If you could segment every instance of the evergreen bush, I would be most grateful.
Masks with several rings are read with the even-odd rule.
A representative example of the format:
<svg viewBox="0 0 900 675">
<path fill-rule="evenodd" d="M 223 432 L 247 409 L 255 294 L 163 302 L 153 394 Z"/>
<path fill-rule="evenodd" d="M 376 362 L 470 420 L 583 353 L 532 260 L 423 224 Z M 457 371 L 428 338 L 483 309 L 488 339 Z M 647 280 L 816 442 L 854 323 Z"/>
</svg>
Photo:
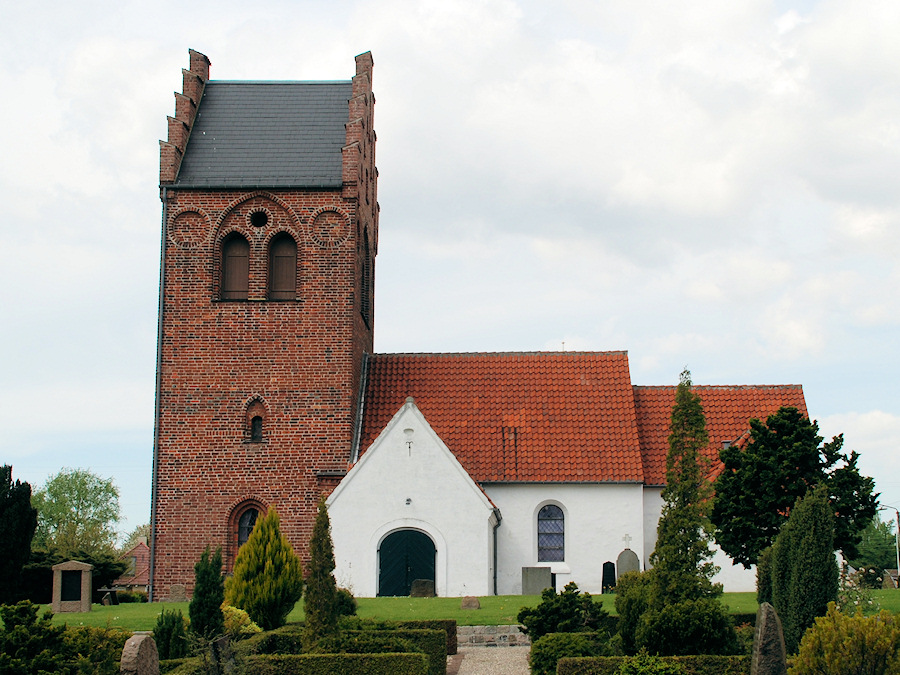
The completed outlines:
<svg viewBox="0 0 900 675">
<path fill-rule="evenodd" d="M 222 575 L 222 557 L 221 548 L 217 548 L 212 556 L 208 545 L 195 566 L 195 583 L 192 598 L 189 605 L 190 629 L 192 633 L 208 640 L 224 634 L 224 619 L 221 607 L 224 599 L 224 581 Z"/>
<path fill-rule="evenodd" d="M 683 675 L 686 671 L 677 661 L 649 654 L 644 648 L 635 656 L 624 660 L 616 675 Z"/>
<path fill-rule="evenodd" d="M 622 575 L 617 579 L 615 605 L 619 617 L 617 630 L 621 641 L 622 650 L 625 654 L 632 655 L 637 653 L 638 649 L 635 638 L 640 624 L 641 616 L 650 608 L 651 580 L 653 570 L 642 572 L 629 572 Z"/>
<path fill-rule="evenodd" d="M 226 585 L 226 604 L 246 610 L 253 621 L 265 631 L 284 625 L 287 616 L 301 596 L 303 589 L 303 581 L 301 564 L 286 537 L 281 534 L 279 518 L 274 508 L 270 508 L 265 517 L 258 519 L 249 539 L 239 550 L 235 562 L 233 575 Z"/>
<path fill-rule="evenodd" d="M 559 594 L 552 588 L 543 589 L 541 603 L 534 608 L 523 607 L 517 615 L 518 622 L 523 625 L 522 632 L 534 640 L 550 633 L 603 631 L 610 632 L 614 630 L 615 622 L 602 607 L 602 601 L 594 601 L 589 593 L 579 593 L 576 582 L 569 582 Z"/>
<path fill-rule="evenodd" d="M 304 605 L 307 640 L 311 646 L 317 640 L 336 633 L 340 610 L 338 589 L 333 575 L 335 564 L 330 528 L 330 523 L 324 498 L 319 499 L 317 516 L 314 523 L 310 545 L 310 558 L 308 574 L 305 583 L 305 601 Z"/>
<path fill-rule="evenodd" d="M 731 619 L 723 605 L 713 598 L 702 598 L 666 605 L 659 609 L 650 609 L 641 616 L 635 637 L 637 647 L 658 655 L 735 655 L 741 651 Z"/>
<path fill-rule="evenodd" d="M 357 614 L 358 604 L 355 598 L 349 590 L 344 588 L 337 588 L 337 608 L 340 616 L 354 616 Z"/>
<path fill-rule="evenodd" d="M 612 653 L 608 636 L 595 633 L 548 633 L 536 640 L 532 645 L 529 657 L 529 663 L 532 675 L 552 675 L 556 673 L 559 659 L 568 657 L 606 656 Z"/>
<path fill-rule="evenodd" d="M 185 620 L 180 610 L 169 611 L 164 608 L 158 617 L 153 630 L 153 637 L 156 643 L 160 660 L 177 659 L 186 656 L 188 652 L 187 629 Z"/>
<path fill-rule="evenodd" d="M 247 612 L 241 609 L 223 603 L 222 608 L 224 620 L 224 632 L 231 640 L 241 640 L 259 633 L 263 630 L 255 623 L 250 618 Z"/>
<path fill-rule="evenodd" d="M 838 567 L 834 554 L 833 513 L 824 487 L 820 486 L 798 501 L 773 545 L 771 571 L 773 604 L 782 622 L 787 653 L 796 652 L 803 634 L 813 623 L 815 618 L 826 614 L 828 603 L 836 600 L 838 588 Z"/>
<path fill-rule="evenodd" d="M 0 605 L 0 617 L 3 623 L 3 629 L 0 633 L 0 673 L 66 673 L 63 638 L 65 626 L 53 626 L 51 622 L 52 613 L 47 611 L 38 618 L 39 607 L 28 601 L 22 601 L 14 605 Z"/>
<path fill-rule="evenodd" d="M 806 632 L 800 643 L 799 651 L 790 670 L 790 675 L 863 675 L 900 673 L 900 618 L 884 610 L 875 616 L 865 617 L 860 610 L 853 615 L 846 615 L 837 610 L 835 603 L 829 603 L 826 616 L 816 618 L 814 626 Z"/>
</svg>

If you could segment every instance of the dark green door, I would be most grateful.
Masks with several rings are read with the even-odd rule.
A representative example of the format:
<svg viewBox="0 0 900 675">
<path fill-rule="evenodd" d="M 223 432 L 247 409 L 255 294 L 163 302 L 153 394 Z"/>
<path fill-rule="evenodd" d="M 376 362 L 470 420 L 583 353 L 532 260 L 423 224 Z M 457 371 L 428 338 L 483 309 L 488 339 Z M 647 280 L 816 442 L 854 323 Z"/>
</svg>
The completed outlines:
<svg viewBox="0 0 900 675">
<path fill-rule="evenodd" d="M 408 596 L 413 581 L 420 579 L 435 580 L 435 556 L 436 550 L 433 542 L 426 534 L 415 530 L 400 530 L 390 535 L 382 542 L 379 552 L 379 596 Z"/>
</svg>

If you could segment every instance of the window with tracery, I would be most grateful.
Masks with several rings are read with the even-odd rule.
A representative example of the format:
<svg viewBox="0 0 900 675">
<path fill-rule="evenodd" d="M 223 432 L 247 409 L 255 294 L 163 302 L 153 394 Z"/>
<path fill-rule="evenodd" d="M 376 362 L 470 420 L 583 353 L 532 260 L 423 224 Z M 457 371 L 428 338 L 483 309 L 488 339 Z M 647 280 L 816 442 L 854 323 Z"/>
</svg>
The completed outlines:
<svg viewBox="0 0 900 675">
<path fill-rule="evenodd" d="M 565 526 L 563 510 L 558 506 L 551 504 L 541 508 L 538 514 L 537 528 L 538 544 L 538 562 L 550 562 L 563 561 L 565 557 Z"/>
</svg>

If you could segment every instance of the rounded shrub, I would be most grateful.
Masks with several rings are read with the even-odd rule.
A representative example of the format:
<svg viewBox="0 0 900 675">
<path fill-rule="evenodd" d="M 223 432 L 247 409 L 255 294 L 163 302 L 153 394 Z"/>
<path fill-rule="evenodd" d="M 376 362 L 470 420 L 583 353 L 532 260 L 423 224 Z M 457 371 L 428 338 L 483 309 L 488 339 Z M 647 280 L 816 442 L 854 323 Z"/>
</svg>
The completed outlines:
<svg viewBox="0 0 900 675">
<path fill-rule="evenodd" d="M 546 634 L 538 639 L 532 644 L 529 659 L 532 675 L 552 675 L 556 673 L 559 659 L 569 657 L 607 656 L 611 654 L 608 637 L 595 633 L 578 632 L 576 633 L 552 633 Z"/>
<path fill-rule="evenodd" d="M 816 618 L 813 626 L 807 630 L 800 643 L 799 650 L 790 671 L 790 675 L 863 675 L 900 672 L 900 617 L 884 610 L 873 616 L 865 616 L 859 610 L 853 615 L 843 615 L 832 601 L 825 616 Z"/>
<path fill-rule="evenodd" d="M 634 638 L 638 648 L 646 648 L 651 654 L 668 655 L 713 654 L 718 655 L 731 655 L 740 653 L 740 648 L 731 619 L 723 605 L 714 599 L 705 598 L 696 600 L 688 600 L 665 606 L 658 610 L 649 610 L 642 615 Z"/>
</svg>

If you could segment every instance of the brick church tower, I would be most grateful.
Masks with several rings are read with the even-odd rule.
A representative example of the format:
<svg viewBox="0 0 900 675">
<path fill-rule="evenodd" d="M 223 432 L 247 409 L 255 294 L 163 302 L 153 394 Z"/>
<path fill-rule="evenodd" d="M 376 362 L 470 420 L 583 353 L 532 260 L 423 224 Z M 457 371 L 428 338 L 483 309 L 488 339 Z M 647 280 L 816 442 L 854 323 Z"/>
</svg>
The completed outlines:
<svg viewBox="0 0 900 675">
<path fill-rule="evenodd" d="M 155 600 L 192 594 L 193 566 L 206 546 L 222 547 L 227 571 L 259 514 L 274 506 L 296 551 L 304 558 L 319 495 L 330 492 L 346 471 L 358 422 L 363 369 L 373 346 L 373 283 L 378 234 L 371 53 L 357 55 L 353 80 L 318 82 L 208 81 L 210 60 L 191 50 L 189 70 L 183 70 L 183 93 L 176 93 L 176 114 L 168 122 L 168 140 L 161 143 L 162 248 L 152 511 L 152 592 Z"/>
</svg>

